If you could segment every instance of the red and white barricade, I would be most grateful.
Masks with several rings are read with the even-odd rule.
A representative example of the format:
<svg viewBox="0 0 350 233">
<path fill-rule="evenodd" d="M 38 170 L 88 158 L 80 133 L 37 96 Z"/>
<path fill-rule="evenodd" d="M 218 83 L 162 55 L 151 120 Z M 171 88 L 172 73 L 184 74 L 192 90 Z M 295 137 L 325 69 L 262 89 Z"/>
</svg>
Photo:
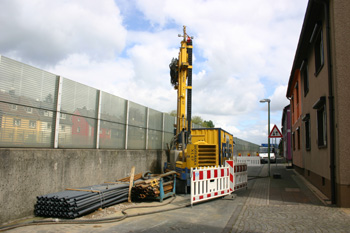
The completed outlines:
<svg viewBox="0 0 350 233">
<path fill-rule="evenodd" d="M 227 160 L 226 163 L 230 170 L 230 188 L 232 192 L 242 188 L 247 188 L 248 181 L 248 177 L 247 164 L 245 163 L 236 163 L 232 160 Z"/>
<path fill-rule="evenodd" d="M 245 163 L 249 166 L 261 166 L 261 161 L 259 156 L 250 156 L 252 157 L 246 156 L 238 156 L 240 157 L 236 157 L 235 159 L 237 163 Z"/>
<path fill-rule="evenodd" d="M 229 166 L 225 167 L 209 167 L 191 168 L 191 206 L 194 203 L 207 200 L 218 197 L 227 195 L 231 193 L 229 179 L 230 175 Z"/>
</svg>

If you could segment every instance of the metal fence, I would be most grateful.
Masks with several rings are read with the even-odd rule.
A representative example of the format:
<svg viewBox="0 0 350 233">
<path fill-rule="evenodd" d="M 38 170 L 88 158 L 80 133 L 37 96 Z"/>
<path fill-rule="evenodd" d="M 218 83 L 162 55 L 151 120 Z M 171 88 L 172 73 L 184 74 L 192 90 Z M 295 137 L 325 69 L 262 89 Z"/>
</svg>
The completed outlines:
<svg viewBox="0 0 350 233">
<path fill-rule="evenodd" d="M 255 153 L 259 151 L 259 145 L 246 141 L 236 137 L 234 137 L 235 144 L 234 149 L 234 155 L 236 155 L 237 157 L 238 153 L 241 153 L 243 155 L 247 155 L 247 153 L 252 153 L 250 154 L 255 155 Z"/>
<path fill-rule="evenodd" d="M 138 104 L 133 102 L 57 75 L 8 58 L 0 55 L 0 147 L 32 147 L 55 148 L 84 148 L 119 149 L 165 149 L 168 142 L 169 144 L 174 134 L 174 125 L 176 121 L 175 117 Z M 235 137 L 235 151 L 258 151 L 258 146 Z M 192 128 L 203 128 L 199 125 L 192 124 Z"/>
<path fill-rule="evenodd" d="M 169 115 L 138 104 L 68 79 L 5 57 L 0 55 L 0 147 L 33 147 L 56 148 L 94 148 L 117 149 L 161 149 L 166 148 L 166 143 L 170 142 L 174 134 L 175 117 Z"/>
</svg>

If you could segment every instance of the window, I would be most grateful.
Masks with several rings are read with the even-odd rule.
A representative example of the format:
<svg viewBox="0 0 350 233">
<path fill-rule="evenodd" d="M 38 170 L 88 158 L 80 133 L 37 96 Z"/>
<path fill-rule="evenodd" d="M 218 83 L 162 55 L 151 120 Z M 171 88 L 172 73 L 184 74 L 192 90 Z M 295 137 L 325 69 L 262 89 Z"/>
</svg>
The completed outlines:
<svg viewBox="0 0 350 233">
<path fill-rule="evenodd" d="M 21 126 L 21 119 L 16 119 L 16 117 L 13 121 L 13 125 L 16 126 Z"/>
<path fill-rule="evenodd" d="M 51 129 L 51 123 L 47 123 L 47 129 Z"/>
<path fill-rule="evenodd" d="M 28 113 L 32 113 L 33 111 L 34 110 L 30 107 L 26 107 L 26 112 Z"/>
<path fill-rule="evenodd" d="M 66 119 L 66 114 L 62 113 L 60 113 L 60 119 Z"/>
<path fill-rule="evenodd" d="M 296 144 L 295 138 L 295 134 L 293 131 L 292 138 L 293 150 L 296 150 L 296 147 L 295 142 Z"/>
<path fill-rule="evenodd" d="M 300 150 L 300 129 L 298 126 L 297 131 L 297 138 L 298 146 L 298 150 Z"/>
<path fill-rule="evenodd" d="M 318 135 L 318 145 L 319 147 L 326 146 L 326 139 L 327 141 L 326 134 L 327 123 L 326 120 L 326 115 L 325 106 L 323 106 L 323 107 L 317 110 L 317 117 Z"/>
<path fill-rule="evenodd" d="M 295 84 L 295 88 L 296 94 L 295 93 L 296 96 L 296 106 L 298 106 L 299 102 L 299 95 L 298 82 Z"/>
<path fill-rule="evenodd" d="M 77 133 L 81 132 L 80 131 L 80 127 L 77 127 Z"/>
<path fill-rule="evenodd" d="M 63 125 L 61 125 L 61 130 L 64 131 L 65 130 L 65 126 Z"/>
<path fill-rule="evenodd" d="M 305 146 L 306 150 L 310 150 L 311 148 L 311 131 L 310 118 L 310 114 L 306 114 L 303 118 L 302 120 L 304 121 L 305 129 Z"/>
<path fill-rule="evenodd" d="M 36 121 L 30 121 L 29 123 L 29 127 L 32 128 L 36 128 Z"/>
<path fill-rule="evenodd" d="M 17 110 L 17 105 L 13 104 L 11 104 L 11 109 L 13 110 Z"/>
<path fill-rule="evenodd" d="M 315 56 L 315 75 L 317 76 L 318 74 L 321 70 L 324 64 L 324 56 L 323 45 L 323 41 L 322 30 L 320 30 L 316 38 L 314 46 Z"/>
<path fill-rule="evenodd" d="M 53 112 L 45 110 L 44 112 L 44 116 L 52 117 L 53 116 Z"/>
<path fill-rule="evenodd" d="M 327 144 L 327 126 L 326 107 L 326 98 L 327 97 L 323 96 L 314 104 L 313 108 L 317 110 L 317 142 L 319 147 L 325 147 Z"/>
<path fill-rule="evenodd" d="M 304 88 L 304 96 L 306 96 L 309 90 L 309 85 L 308 68 L 307 62 L 305 59 L 302 63 L 300 70 L 301 70 L 301 79 L 303 80 Z"/>
</svg>

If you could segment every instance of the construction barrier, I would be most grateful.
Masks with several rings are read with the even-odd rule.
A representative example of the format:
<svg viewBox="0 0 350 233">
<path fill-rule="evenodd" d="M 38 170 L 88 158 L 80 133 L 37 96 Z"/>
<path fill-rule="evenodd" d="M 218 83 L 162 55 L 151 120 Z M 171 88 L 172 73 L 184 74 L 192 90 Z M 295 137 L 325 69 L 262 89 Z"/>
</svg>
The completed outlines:
<svg viewBox="0 0 350 233">
<path fill-rule="evenodd" d="M 236 163 L 232 160 L 227 160 L 226 163 L 230 170 L 230 187 L 231 191 L 235 191 L 239 189 L 246 188 L 247 188 L 248 180 L 247 164 L 243 163 Z"/>
<path fill-rule="evenodd" d="M 226 160 L 226 166 L 218 167 L 209 167 L 191 168 L 191 205 L 198 202 L 207 200 L 230 194 L 238 189 L 247 188 L 248 182 L 248 177 L 247 164 L 243 163 L 238 163 L 232 160 Z"/>
<path fill-rule="evenodd" d="M 198 202 L 207 200 L 230 194 L 231 193 L 229 180 L 230 174 L 229 167 L 225 167 L 209 167 L 191 168 L 191 205 Z"/>
<path fill-rule="evenodd" d="M 259 166 L 261 165 L 261 161 L 259 156 L 250 157 L 246 156 L 240 157 L 241 156 L 235 158 L 235 159 L 237 163 L 245 163 L 249 166 Z"/>
</svg>

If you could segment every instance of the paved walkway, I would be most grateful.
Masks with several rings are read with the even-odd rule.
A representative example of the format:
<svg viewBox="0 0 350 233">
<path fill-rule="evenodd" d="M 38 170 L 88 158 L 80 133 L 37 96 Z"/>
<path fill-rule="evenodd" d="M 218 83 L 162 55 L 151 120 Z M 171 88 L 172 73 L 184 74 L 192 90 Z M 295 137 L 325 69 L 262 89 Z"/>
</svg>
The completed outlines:
<svg viewBox="0 0 350 233">
<path fill-rule="evenodd" d="M 281 179 L 265 178 L 257 179 L 249 185 L 252 185 L 249 194 L 245 193 L 246 197 L 242 199 L 243 203 L 241 210 L 237 213 L 233 214 L 223 232 L 350 232 L 350 215 L 348 211 L 333 207 L 325 206 L 324 202 L 318 198 L 314 192 L 310 189 L 302 178 L 292 170 L 286 169 L 284 165 L 271 164 L 271 175 L 277 173 L 281 175 Z M 268 175 L 267 165 L 264 165 L 259 175 L 264 176 Z M 242 195 L 242 190 L 237 195 Z"/>
<path fill-rule="evenodd" d="M 350 209 L 343 209 L 327 206 L 319 199 L 300 176 L 295 173 L 293 169 L 287 170 L 284 165 L 271 164 L 271 174 L 278 173 L 282 175 L 280 179 L 267 178 L 267 164 L 260 167 L 248 167 L 249 178 L 248 189 L 236 191 L 233 198 L 221 198 L 188 207 L 175 210 L 129 218 L 119 222 L 103 224 L 99 223 L 90 224 L 29 226 L 15 229 L 8 232 L 136 232 L 241 232 L 350 232 Z M 178 195 L 172 204 L 149 209 L 137 209 L 127 210 L 128 214 L 134 214 L 180 207 L 189 203 L 189 196 Z M 118 210 L 109 208 L 93 214 L 103 218 L 123 215 Z M 161 205 L 157 202 L 137 204 L 135 206 L 150 205 Z M 163 201 L 166 203 L 170 199 Z"/>
</svg>

